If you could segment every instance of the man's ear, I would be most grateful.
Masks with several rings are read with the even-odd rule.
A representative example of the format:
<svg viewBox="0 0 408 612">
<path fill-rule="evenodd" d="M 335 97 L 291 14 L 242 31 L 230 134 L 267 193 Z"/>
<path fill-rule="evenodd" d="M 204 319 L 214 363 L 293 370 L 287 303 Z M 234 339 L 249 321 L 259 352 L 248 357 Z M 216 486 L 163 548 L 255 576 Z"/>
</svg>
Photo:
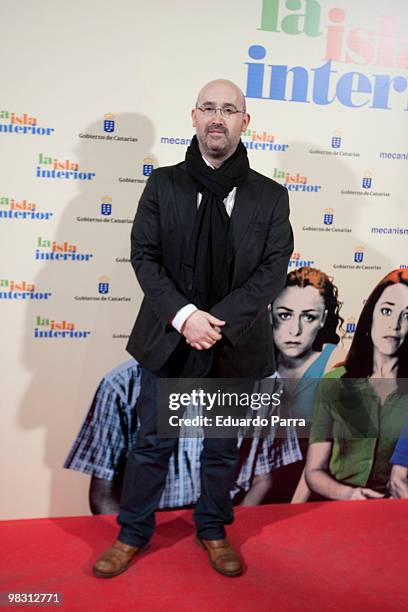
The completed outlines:
<svg viewBox="0 0 408 612">
<path fill-rule="evenodd" d="M 250 122 L 251 116 L 247 113 L 246 112 L 244 116 L 243 114 L 243 123 L 241 131 L 244 132 L 246 131 Z"/>
<path fill-rule="evenodd" d="M 197 109 L 195 108 L 191 110 L 192 126 L 195 127 L 196 127 L 196 119 Z"/>
</svg>

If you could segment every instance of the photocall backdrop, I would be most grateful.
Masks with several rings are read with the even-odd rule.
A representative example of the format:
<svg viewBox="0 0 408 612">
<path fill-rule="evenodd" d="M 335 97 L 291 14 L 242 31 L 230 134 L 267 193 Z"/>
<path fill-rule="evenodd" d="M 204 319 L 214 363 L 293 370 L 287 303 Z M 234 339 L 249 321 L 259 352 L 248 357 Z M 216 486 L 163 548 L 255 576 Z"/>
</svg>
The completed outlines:
<svg viewBox="0 0 408 612">
<path fill-rule="evenodd" d="M 129 234 L 138 201 L 152 168 L 182 161 L 193 131 L 190 116 L 198 89 L 209 80 L 222 77 L 235 81 L 246 94 L 251 123 L 243 138 L 253 168 L 289 187 L 296 246 L 288 269 L 310 264 L 330 274 L 339 288 L 347 333 L 343 349 L 348 349 L 363 302 L 377 281 L 395 267 L 408 267 L 408 219 L 406 201 L 408 90 L 408 6 L 404 0 L 243 0 L 195 2 L 184 0 L 145 2 L 132 0 L 75 2 L 19 0 L 2 4 L 2 80 L 0 114 L 1 170 L 0 195 L 1 260 L 0 289 L 2 360 L 1 518 L 13 518 L 87 514 L 88 477 L 61 468 L 102 375 L 126 359 L 125 345 L 142 297 L 129 262 Z"/>
</svg>

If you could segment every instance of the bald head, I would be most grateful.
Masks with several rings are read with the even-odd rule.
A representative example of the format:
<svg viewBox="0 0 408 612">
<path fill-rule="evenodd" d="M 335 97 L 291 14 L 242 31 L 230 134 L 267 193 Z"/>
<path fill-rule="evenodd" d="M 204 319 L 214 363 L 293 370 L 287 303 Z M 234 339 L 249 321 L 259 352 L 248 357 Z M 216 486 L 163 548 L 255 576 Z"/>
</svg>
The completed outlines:
<svg viewBox="0 0 408 612">
<path fill-rule="evenodd" d="M 197 98 L 196 106 L 192 111 L 192 117 L 193 125 L 196 129 L 196 133 L 199 146 L 202 155 L 216 167 L 218 167 L 233 154 L 237 147 L 242 133 L 246 130 L 251 117 L 246 113 L 244 94 L 236 84 L 226 79 L 217 79 L 206 84 L 200 91 Z M 227 109 L 233 112 L 223 112 Z"/>
<path fill-rule="evenodd" d="M 202 87 L 197 96 L 196 107 L 206 102 L 212 102 L 220 96 L 230 103 L 235 105 L 239 110 L 246 110 L 245 96 L 240 88 L 236 84 L 229 80 L 225 79 L 218 79 L 211 81 Z"/>
</svg>

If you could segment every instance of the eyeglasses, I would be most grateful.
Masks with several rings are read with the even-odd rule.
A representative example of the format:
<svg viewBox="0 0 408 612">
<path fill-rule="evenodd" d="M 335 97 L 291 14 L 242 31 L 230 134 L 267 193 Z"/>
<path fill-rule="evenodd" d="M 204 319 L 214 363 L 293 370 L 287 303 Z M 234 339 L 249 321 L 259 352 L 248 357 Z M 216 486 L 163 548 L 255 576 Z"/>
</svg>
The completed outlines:
<svg viewBox="0 0 408 612">
<path fill-rule="evenodd" d="M 247 112 L 244 110 L 238 110 L 235 106 L 231 105 L 227 105 L 223 107 L 216 107 L 212 105 L 208 104 L 203 105 L 195 107 L 202 112 L 205 116 L 210 117 L 215 116 L 217 111 L 219 110 L 221 114 L 224 118 L 232 117 L 238 113 L 244 114 Z"/>
</svg>

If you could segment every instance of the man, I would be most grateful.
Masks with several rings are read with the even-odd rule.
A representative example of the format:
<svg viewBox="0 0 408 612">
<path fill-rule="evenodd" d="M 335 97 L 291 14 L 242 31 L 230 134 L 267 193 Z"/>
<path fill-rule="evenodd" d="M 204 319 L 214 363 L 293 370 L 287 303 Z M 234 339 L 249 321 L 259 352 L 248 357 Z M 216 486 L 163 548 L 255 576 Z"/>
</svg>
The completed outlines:
<svg viewBox="0 0 408 612">
<path fill-rule="evenodd" d="M 138 206 L 131 237 L 131 260 L 144 296 L 127 348 L 142 366 L 141 391 L 137 408 L 140 421 L 140 430 L 127 462 L 118 521 L 121 527 L 118 539 L 95 564 L 94 573 L 100 577 L 113 577 L 126 570 L 132 558 L 145 548 L 154 530 L 154 515 L 165 483 L 169 459 L 177 440 L 158 437 L 156 419 L 157 377 L 265 378 L 275 371 L 272 335 L 268 306 L 284 285 L 288 261 L 293 249 L 292 231 L 288 219 L 288 193 L 282 186 L 250 169 L 245 148 L 240 141 L 241 133 L 247 129 L 250 119 L 241 90 L 230 81 L 216 80 L 205 85 L 199 93 L 191 118 L 196 131 L 183 163 L 158 169 L 152 173 Z M 194 513 L 198 544 L 207 551 L 212 568 L 227 576 L 236 576 L 242 573 L 241 561 L 225 537 L 225 525 L 234 521 L 229 491 L 234 480 L 238 457 L 237 440 L 206 437 L 201 456 L 201 494 Z"/>
</svg>

